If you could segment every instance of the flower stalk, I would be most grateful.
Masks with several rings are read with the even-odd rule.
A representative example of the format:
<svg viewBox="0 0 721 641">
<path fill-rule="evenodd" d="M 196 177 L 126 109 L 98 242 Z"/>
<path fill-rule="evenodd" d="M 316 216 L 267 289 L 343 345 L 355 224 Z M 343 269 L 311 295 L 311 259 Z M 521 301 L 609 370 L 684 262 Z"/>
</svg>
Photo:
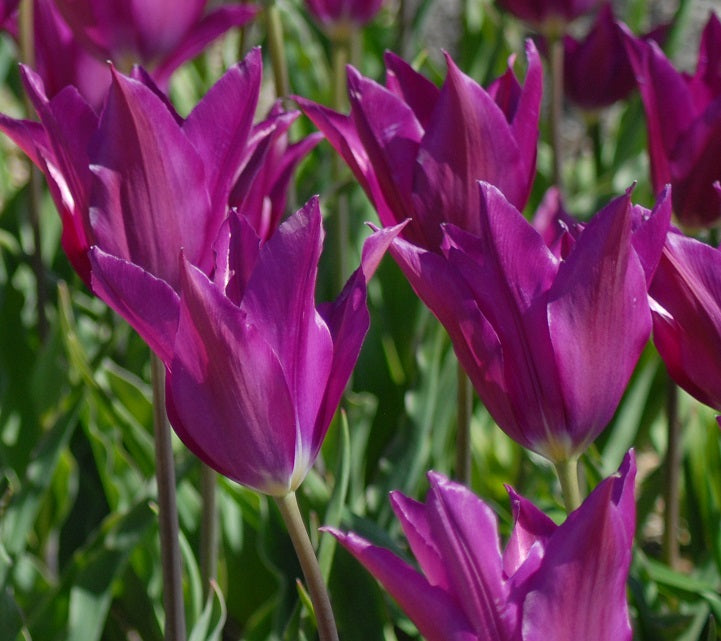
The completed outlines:
<svg viewBox="0 0 721 641">
<path fill-rule="evenodd" d="M 276 501 L 292 542 L 304 574 L 315 613 L 320 641 L 338 641 L 338 635 L 332 611 L 330 600 L 315 553 L 312 546 L 300 512 L 295 493 L 291 492 L 281 497 L 275 497 Z"/>
<path fill-rule="evenodd" d="M 563 461 L 556 462 L 555 466 L 560 483 L 565 506 L 568 514 L 577 509 L 582 503 L 582 498 L 578 478 L 578 457 L 573 457 Z"/>
<path fill-rule="evenodd" d="M 211 588 L 211 581 L 216 580 L 218 551 L 217 514 L 216 500 L 217 472 L 201 461 L 201 485 L 202 517 L 200 539 L 200 561 L 204 600 L 208 598 Z"/>
<path fill-rule="evenodd" d="M 562 174 L 562 145 L 561 134 L 562 122 L 564 54 L 563 41 L 561 35 L 549 37 L 550 78 L 551 88 L 550 111 L 550 121 L 552 152 L 552 174 L 553 182 L 563 193 Z"/>
<path fill-rule="evenodd" d="M 670 568 L 677 568 L 679 559 L 679 546 L 678 542 L 680 495 L 680 477 L 682 458 L 680 422 L 678 416 L 678 386 L 670 379 L 667 386 L 667 399 L 666 408 L 668 425 L 667 444 L 667 450 L 665 464 L 664 491 L 664 506 L 663 557 Z"/>
<path fill-rule="evenodd" d="M 471 383 L 460 362 L 457 369 L 457 431 L 456 454 L 456 480 L 465 485 L 470 485 L 471 467 L 471 443 L 470 428 L 472 409 L 472 396 L 473 392 Z"/>
<path fill-rule="evenodd" d="M 267 35 L 276 93 L 278 98 L 286 98 L 290 92 L 289 78 L 283 42 L 283 32 L 282 23 L 279 10 L 275 2 L 271 0 L 265 11 Z"/>
<path fill-rule="evenodd" d="M 157 485 L 161 559 L 163 578 L 163 596 L 165 615 L 165 639 L 169 641 L 184 641 L 186 637 L 185 620 L 182 586 L 182 573 L 176 494 L 175 474 L 172 447 L 171 433 L 165 409 L 165 369 L 163 363 L 155 354 L 151 352 L 151 374 L 153 394 L 153 407 Z"/>
</svg>

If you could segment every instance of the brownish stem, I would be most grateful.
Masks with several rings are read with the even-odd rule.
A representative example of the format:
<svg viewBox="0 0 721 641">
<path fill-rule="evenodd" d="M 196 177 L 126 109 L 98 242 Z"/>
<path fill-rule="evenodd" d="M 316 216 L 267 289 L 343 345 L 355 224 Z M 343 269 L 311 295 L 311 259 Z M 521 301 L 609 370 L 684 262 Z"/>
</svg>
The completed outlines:
<svg viewBox="0 0 721 641">
<path fill-rule="evenodd" d="M 466 485 L 470 485 L 471 469 L 471 439 L 470 430 L 472 410 L 473 389 L 470 381 L 459 362 L 457 372 L 457 431 L 455 476 L 457 481 Z"/>
</svg>

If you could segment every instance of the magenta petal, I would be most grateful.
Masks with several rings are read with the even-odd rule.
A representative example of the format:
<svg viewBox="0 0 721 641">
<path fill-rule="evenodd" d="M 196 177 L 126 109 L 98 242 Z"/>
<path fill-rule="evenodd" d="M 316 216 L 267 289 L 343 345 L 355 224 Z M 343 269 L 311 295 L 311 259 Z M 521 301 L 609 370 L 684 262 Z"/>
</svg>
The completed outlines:
<svg viewBox="0 0 721 641">
<path fill-rule="evenodd" d="M 42 168 L 44 164 L 41 156 L 47 156 L 49 149 L 49 142 L 44 128 L 40 123 L 30 120 L 16 119 L 9 117 L 4 114 L 0 114 L 0 130 L 4 133 L 27 154 L 30 159 L 37 167 Z"/>
<path fill-rule="evenodd" d="M 656 43 L 648 42 L 634 36 L 625 25 L 620 25 L 624 31 L 624 40 L 642 97 L 646 114 L 652 180 L 655 191 L 660 191 L 671 179 L 668 157 L 675 145 L 678 138 L 690 125 L 698 110 L 692 101 L 683 77 L 673 67 Z"/>
<path fill-rule="evenodd" d="M 439 89 L 421 74 L 415 71 L 405 60 L 388 50 L 384 55 L 387 72 L 386 83 L 387 88 L 405 101 L 412 110 L 422 127 L 426 130 L 440 93 Z"/>
<path fill-rule="evenodd" d="M 414 556 L 431 585 L 440 587 L 449 592 L 451 587 L 444 560 L 436 544 L 428 517 L 428 510 L 426 505 L 403 495 L 399 492 L 395 491 L 390 493 L 390 501 L 394 512 L 400 522 Z"/>
<path fill-rule="evenodd" d="M 207 45 L 233 27 L 239 27 L 251 21 L 259 11 L 256 6 L 245 4 L 235 6 L 222 6 L 204 17 L 188 31 L 181 42 L 162 60 L 154 71 L 153 76 L 159 85 L 166 85 L 174 71 L 185 62 L 198 55 L 205 49 Z"/>
<path fill-rule="evenodd" d="M 716 409 L 721 409 L 721 315 L 721 252 L 701 242 L 676 232 L 670 232 L 650 290 L 655 303 L 652 307 L 654 342 L 674 380 L 696 398 Z"/>
<path fill-rule="evenodd" d="M 354 68 L 349 66 L 347 70 L 351 114 L 358 136 L 366 151 L 386 203 L 392 212 L 395 224 L 412 216 L 411 195 L 414 166 L 423 131 L 411 108 L 396 95 L 384 87 L 360 75 Z"/>
<path fill-rule="evenodd" d="M 310 462 L 304 456 L 304 445 L 299 439 L 293 400 L 278 356 L 243 311 L 231 303 L 201 272 L 184 261 L 180 317 L 168 381 L 174 408 L 174 428 L 189 447 L 221 473 L 238 482 L 268 494 L 281 495 L 295 488 L 307 471 Z"/>
<path fill-rule="evenodd" d="M 632 226 L 633 230 L 632 245 L 640 260 L 645 276 L 647 285 L 649 287 L 655 273 L 667 235 L 671 218 L 671 192 L 670 187 L 666 187 L 658 196 L 656 205 L 651 212 L 639 206 L 633 206 L 632 211 Z"/>
<path fill-rule="evenodd" d="M 511 639 L 514 623 L 512 614 L 507 608 L 508 589 L 502 571 L 502 561 L 496 519 L 490 508 L 464 486 L 450 481 L 440 475 L 430 472 L 429 477 L 431 489 L 427 499 L 428 518 L 435 541 L 443 557 L 453 592 L 462 604 L 463 611 L 472 623 L 479 639 Z"/>
<path fill-rule="evenodd" d="M 318 262 L 321 250 L 323 234 L 318 199 L 313 197 L 308 204 L 285 222 L 261 249 L 241 304 L 241 309 L 276 355 L 281 365 L 297 412 L 298 426 L 309 443 L 320 445 L 321 440 L 313 433 L 333 363 L 334 345 L 329 329 L 315 308 L 315 288 Z"/>
<path fill-rule="evenodd" d="M 373 545 L 352 533 L 344 534 L 332 528 L 325 528 L 380 582 L 412 620 L 427 641 L 478 641 L 478 637 L 454 599 L 442 589 L 430 585 L 425 578 L 391 552 Z"/>
<path fill-rule="evenodd" d="M 548 325 L 565 401 L 567 422 L 558 443 L 560 459 L 581 451 L 604 429 L 612 417 L 642 350 L 649 338 L 651 326 L 644 273 L 631 244 L 630 194 L 613 201 L 593 218 L 579 238 L 569 256 L 561 265 L 556 279 L 549 293 Z"/>
<path fill-rule="evenodd" d="M 192 111 L 183 125 L 183 131 L 200 156 L 206 171 L 207 181 L 211 204 L 211 211 L 224 213 L 232 186 L 240 170 L 240 165 L 246 151 L 246 144 L 256 109 L 261 82 L 262 64 L 260 49 L 255 47 L 242 62 L 230 68 L 212 87 Z"/>
<path fill-rule="evenodd" d="M 164 363 L 170 363 L 178 324 L 179 308 L 179 298 L 175 291 L 164 282 L 136 265 L 106 253 L 94 246 L 89 253 L 92 269 L 92 291 L 128 322 L 145 341 Z"/>
<path fill-rule="evenodd" d="M 246 288 L 257 262 L 261 243 L 260 239 L 251 225 L 244 216 L 235 211 L 231 211 L 221 227 L 213 247 L 216 258 L 215 268 L 213 274 L 214 284 L 236 305 L 240 305 Z"/>
<path fill-rule="evenodd" d="M 93 198 L 92 226 L 98 245 L 139 265 L 177 288 L 179 279 L 177 257 L 182 247 L 188 260 L 208 272 L 212 264 L 210 246 L 222 221 L 208 215 L 209 205 L 203 163 L 162 101 L 143 84 L 116 73 L 94 143 L 91 158 L 92 163 L 100 167 L 94 171 L 99 179 Z"/>
<path fill-rule="evenodd" d="M 632 539 L 635 526 L 635 508 L 633 490 L 636 469 L 633 455 L 628 453 L 617 476 L 604 480 L 584 502 L 582 506 L 570 515 L 549 540 L 544 557 L 538 570 L 527 583 L 528 594 L 523 604 L 523 641 L 579 641 L 628 641 L 632 636 L 626 600 L 626 581 L 631 558 Z"/>
<path fill-rule="evenodd" d="M 477 180 L 483 180 L 496 185 L 517 208 L 523 208 L 527 195 L 527 181 L 518 174 L 522 164 L 518 146 L 505 115 L 485 90 L 459 70 L 447 55 L 448 73 L 418 153 L 413 185 L 413 202 L 416 214 L 427 238 L 426 246 L 432 249 L 439 247 L 441 240 L 440 223 L 450 222 L 471 233 L 478 233 L 479 198 Z"/>
<path fill-rule="evenodd" d="M 511 503 L 514 520 L 514 528 L 503 555 L 503 562 L 504 572 L 507 577 L 514 575 L 527 559 L 533 545 L 540 545 L 544 550 L 548 540 L 557 528 L 556 524 L 532 503 L 515 492 L 512 487 L 507 487 Z"/>
</svg>

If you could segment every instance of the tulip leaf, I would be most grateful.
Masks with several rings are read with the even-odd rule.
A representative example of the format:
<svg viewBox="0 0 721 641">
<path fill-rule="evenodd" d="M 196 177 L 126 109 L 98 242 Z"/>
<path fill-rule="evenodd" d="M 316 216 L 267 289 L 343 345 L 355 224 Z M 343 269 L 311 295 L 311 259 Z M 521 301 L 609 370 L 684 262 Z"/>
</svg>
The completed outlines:
<svg viewBox="0 0 721 641">
<path fill-rule="evenodd" d="M 188 641 L 221 641 L 223 626 L 225 622 L 227 614 L 225 602 L 221 592 L 215 581 L 211 581 L 211 589 L 207 598 L 206 603 L 201 614 L 194 625 L 188 638 Z"/>
</svg>

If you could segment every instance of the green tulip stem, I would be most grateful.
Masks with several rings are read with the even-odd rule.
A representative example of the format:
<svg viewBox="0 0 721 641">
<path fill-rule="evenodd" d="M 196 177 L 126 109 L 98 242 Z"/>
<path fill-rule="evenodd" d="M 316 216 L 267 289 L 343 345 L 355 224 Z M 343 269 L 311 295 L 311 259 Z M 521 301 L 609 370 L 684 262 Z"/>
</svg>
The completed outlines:
<svg viewBox="0 0 721 641">
<path fill-rule="evenodd" d="M 165 408 L 165 369 L 163 364 L 155 354 L 151 352 L 151 374 L 153 394 L 153 408 L 159 524 L 161 559 L 163 579 L 163 597 L 165 613 L 165 641 L 184 641 L 186 637 L 185 620 L 182 586 L 182 573 L 176 493 L 175 474 L 170 425 L 169 425 Z"/>
<path fill-rule="evenodd" d="M 554 183 L 563 194 L 562 174 L 562 142 L 561 138 L 563 105 L 563 80 L 564 52 L 562 36 L 560 34 L 549 38 L 550 74 L 551 93 L 550 104 L 550 121 L 552 152 L 552 175 Z"/>
<path fill-rule="evenodd" d="M 288 98 L 290 91 L 289 76 L 285 54 L 282 22 L 279 10 L 274 0 L 270 0 L 265 12 L 268 44 L 273 72 L 276 94 L 278 98 Z"/>
<path fill-rule="evenodd" d="M 351 31 L 347 29 L 337 29 L 331 38 L 332 58 L 332 106 L 338 111 L 343 111 L 347 108 L 346 75 L 346 65 L 350 62 L 351 50 Z M 334 271 L 336 278 L 335 288 L 340 292 L 348 274 L 348 247 L 350 240 L 348 196 L 340 189 L 337 194 L 335 209 L 335 224 L 333 234 L 333 242 L 336 254 L 336 265 Z M 341 177 L 343 173 L 343 162 L 339 155 L 335 154 L 333 158 L 331 170 L 334 184 L 341 184 Z"/>
<path fill-rule="evenodd" d="M 459 362 L 457 370 L 457 431 L 455 476 L 457 481 L 466 485 L 470 485 L 471 469 L 471 439 L 470 430 L 473 395 L 473 390 L 470 380 Z"/>
<path fill-rule="evenodd" d="M 569 514 L 580 506 L 582 502 L 582 498 L 578 478 L 578 458 L 574 457 L 564 461 L 560 461 L 555 463 L 557 474 L 560 482 L 563 498 L 567 513 Z"/>
<path fill-rule="evenodd" d="M 30 163 L 30 167 L 28 191 L 28 213 L 33 239 L 33 248 L 31 256 L 31 266 L 35 277 L 36 287 L 36 302 L 38 330 L 41 341 L 45 340 L 48 330 L 48 325 L 46 313 L 47 293 L 47 286 L 41 250 L 42 246 L 42 237 L 39 216 L 42 188 L 42 182 L 40 172 L 34 164 Z M 34 5 L 33 0 L 23 0 L 20 5 L 19 14 L 19 28 L 20 54 L 22 61 L 31 68 L 35 69 L 34 28 Z M 26 93 L 25 100 L 26 108 L 29 118 L 33 118 L 34 110 L 29 98 Z"/>
<path fill-rule="evenodd" d="M 201 575 L 204 600 L 208 597 L 211 590 L 211 581 L 216 579 L 217 569 L 218 545 L 216 495 L 217 475 L 213 469 L 202 462 L 200 463 L 202 514 L 200 540 L 200 555 Z"/>
<path fill-rule="evenodd" d="M 284 496 L 275 498 L 300 563 L 306 582 L 314 610 L 317 626 L 320 641 L 338 641 L 338 635 L 328 594 L 316 556 L 311 543 L 300 512 L 295 493 L 291 492 Z"/>
<path fill-rule="evenodd" d="M 667 450 L 665 464 L 664 487 L 664 506 L 663 557 L 669 567 L 674 568 L 678 567 L 679 555 L 679 546 L 678 537 L 680 514 L 680 479 L 682 459 L 681 438 L 681 429 L 678 414 L 678 389 L 675 383 L 669 379 L 668 384 L 667 402 L 666 406 L 668 426 Z"/>
</svg>

